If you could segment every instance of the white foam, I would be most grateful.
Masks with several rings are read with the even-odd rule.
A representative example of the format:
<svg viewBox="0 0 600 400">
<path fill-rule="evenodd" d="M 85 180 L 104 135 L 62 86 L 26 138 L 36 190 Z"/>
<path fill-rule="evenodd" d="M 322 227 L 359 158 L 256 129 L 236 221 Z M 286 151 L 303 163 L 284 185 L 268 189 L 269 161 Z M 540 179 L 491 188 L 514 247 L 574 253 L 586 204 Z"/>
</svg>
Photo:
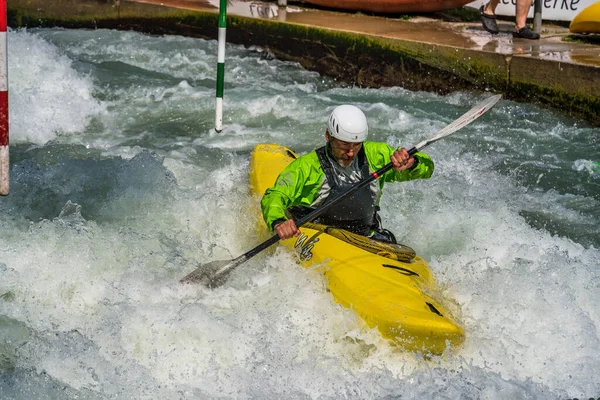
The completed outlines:
<svg viewBox="0 0 600 400">
<path fill-rule="evenodd" d="M 72 68 L 72 61 L 60 53 L 56 47 L 37 36 L 24 31 L 11 31 L 9 33 L 9 91 L 10 137 L 11 142 L 16 143 L 28 141 L 39 144 L 46 143 L 61 134 L 75 134 L 84 129 L 94 115 L 104 112 L 104 108 L 100 102 L 93 97 L 94 86 L 90 77 L 80 75 Z"/>
<path fill-rule="evenodd" d="M 86 184 L 76 190 L 56 182 L 41 188 L 53 191 L 51 196 L 33 184 L 18 199 L 6 198 L 0 224 L 0 313 L 31 331 L 30 339 L 18 346 L 4 345 L 19 378 L 11 388 L 24 388 L 36 381 L 45 395 L 65 386 L 103 397 L 160 398 L 202 398 L 222 396 L 240 398 L 509 398 L 585 398 L 599 394 L 598 281 L 599 250 L 529 224 L 523 212 L 541 210 L 575 223 L 588 222 L 580 209 L 569 208 L 566 200 L 589 201 L 566 190 L 519 186 L 518 171 L 503 172 L 500 167 L 517 142 L 524 143 L 523 158 L 534 156 L 545 139 L 551 146 L 583 131 L 557 127 L 549 137 L 544 121 L 529 119 L 541 112 L 531 106 L 502 102 L 480 120 L 426 150 L 437 163 L 431 180 L 386 185 L 382 202 L 384 225 L 429 261 L 439 285 L 438 295 L 466 327 L 467 340 L 457 354 L 429 359 L 396 350 L 350 311 L 334 302 L 319 273 L 301 268 L 289 252 L 271 248 L 238 267 L 224 287 L 212 290 L 176 282 L 200 264 L 242 255 L 267 237 L 254 227 L 261 224 L 257 200 L 247 194 L 248 153 L 256 142 L 279 142 L 304 151 L 320 146 L 328 109 L 341 102 L 356 102 L 369 113 L 374 138 L 407 147 L 439 130 L 480 98 L 462 92 L 445 97 L 399 89 L 329 88 L 315 73 L 305 73 L 292 64 L 257 59 L 253 50 L 231 47 L 243 84 L 226 88 L 225 129 L 219 134 L 213 133 L 214 90 L 211 67 L 216 51 L 215 43 L 177 37 L 152 37 L 117 31 L 43 31 L 39 34 L 12 31 L 11 50 L 33 66 L 30 72 L 18 58 L 10 79 L 36 101 L 37 112 L 13 117 L 26 134 L 19 141 L 55 142 L 54 152 L 71 162 L 30 159 L 21 152 L 19 187 L 45 177 L 68 176 L 70 181 L 89 182 L 80 176 L 102 176 L 107 189 L 92 191 Z M 72 62 L 52 43 L 64 43 L 71 57 L 99 64 L 119 61 L 132 77 L 151 84 L 94 87 L 94 78 L 75 73 Z M 64 196 L 81 196 L 80 208 L 68 204 L 62 214 L 30 221 L 27 213 Z M 99 161 L 86 163 L 84 172 L 68 166 L 81 166 L 60 146 L 83 143 Z M 564 156 L 556 149 L 544 152 L 537 165 L 548 173 L 556 170 Z M 594 179 L 589 158 L 581 157 L 565 169 Z M 47 70 L 55 79 L 47 88 L 67 87 L 59 96 L 48 96 L 38 75 Z M 149 150 L 165 157 L 164 162 L 135 161 L 134 157 Z M 83 218 L 92 203 L 98 211 L 96 221 Z M 92 97 L 99 90 L 107 100 L 100 102 Z M 178 183 L 163 183 L 171 173 Z"/>
</svg>

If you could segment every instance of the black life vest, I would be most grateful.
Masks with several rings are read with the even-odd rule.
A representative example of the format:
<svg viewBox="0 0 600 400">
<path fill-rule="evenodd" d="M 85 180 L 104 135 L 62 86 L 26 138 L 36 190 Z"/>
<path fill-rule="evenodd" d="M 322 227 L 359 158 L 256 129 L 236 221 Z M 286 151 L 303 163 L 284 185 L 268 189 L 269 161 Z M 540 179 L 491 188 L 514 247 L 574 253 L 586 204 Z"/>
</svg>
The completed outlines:
<svg viewBox="0 0 600 400">
<path fill-rule="evenodd" d="M 368 185 L 344 199 L 339 203 L 325 211 L 315 222 L 348 230 L 355 233 L 363 235 L 369 235 L 373 227 L 376 208 L 376 199 L 371 190 L 371 185 Z M 347 191 L 358 182 L 343 181 L 339 173 L 335 171 L 331 160 L 327 155 L 327 150 L 325 146 L 315 150 L 330 188 L 329 196 L 324 200 L 323 204 L 327 204 L 327 199 L 332 199 Z M 360 173 L 360 181 L 366 179 L 370 174 L 369 167 L 365 152 L 362 146 L 357 155 L 357 160 Z"/>
</svg>

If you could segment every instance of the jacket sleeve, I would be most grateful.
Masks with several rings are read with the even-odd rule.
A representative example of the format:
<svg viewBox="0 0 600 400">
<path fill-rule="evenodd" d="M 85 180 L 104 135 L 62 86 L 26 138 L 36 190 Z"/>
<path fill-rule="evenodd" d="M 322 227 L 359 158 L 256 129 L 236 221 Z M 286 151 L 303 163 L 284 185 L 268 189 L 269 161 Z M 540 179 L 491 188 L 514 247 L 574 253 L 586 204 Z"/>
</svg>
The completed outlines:
<svg viewBox="0 0 600 400">
<path fill-rule="evenodd" d="M 281 219 L 288 220 L 285 211 L 292 206 L 310 206 L 316 197 L 324 175 L 320 169 L 316 168 L 310 162 L 306 162 L 306 156 L 297 159 L 287 166 L 279 175 L 274 185 L 270 188 L 266 190 L 261 201 L 261 207 L 264 219 L 266 224 L 271 231 L 273 230 L 272 223 Z"/>
<path fill-rule="evenodd" d="M 427 179 L 432 176 L 434 169 L 434 164 L 432 159 L 425 153 L 417 152 L 414 156 L 418 162 L 416 167 L 402 171 L 397 171 L 393 169 L 385 173 L 381 179 L 385 182 L 395 182 L 406 181 L 416 179 Z M 385 143 L 375 142 L 368 142 L 369 144 L 365 146 L 371 169 L 378 170 L 390 162 L 391 156 L 396 149 Z"/>
</svg>

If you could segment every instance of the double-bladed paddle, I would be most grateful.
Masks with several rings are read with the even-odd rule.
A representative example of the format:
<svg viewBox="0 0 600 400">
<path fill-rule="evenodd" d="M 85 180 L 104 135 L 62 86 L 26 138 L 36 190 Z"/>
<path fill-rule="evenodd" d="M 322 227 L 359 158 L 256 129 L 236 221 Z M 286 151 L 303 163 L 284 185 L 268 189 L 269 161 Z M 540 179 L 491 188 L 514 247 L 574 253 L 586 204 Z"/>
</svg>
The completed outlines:
<svg viewBox="0 0 600 400">
<path fill-rule="evenodd" d="M 189 274 L 179 281 L 182 283 L 201 283 L 211 288 L 219 286 L 225 282 L 232 271 L 238 266 L 272 245 L 280 240 L 279 235 L 275 235 L 270 238 L 249 251 L 234 259 L 215 261 L 199 266 Z M 459 118 L 442 129 L 433 137 L 427 140 L 421 142 L 409 150 L 408 154 L 412 156 L 425 147 L 459 130 L 473 121 L 493 107 L 501 97 L 501 95 L 495 95 L 479 103 Z M 372 174 L 367 178 L 358 183 L 345 192 L 332 199 L 325 204 L 317 208 L 302 218 L 296 221 L 296 226 L 300 227 L 321 215 L 332 206 L 338 203 L 348 196 L 356 192 L 377 179 L 392 168 L 393 164 L 391 162 L 386 165 Z"/>
</svg>

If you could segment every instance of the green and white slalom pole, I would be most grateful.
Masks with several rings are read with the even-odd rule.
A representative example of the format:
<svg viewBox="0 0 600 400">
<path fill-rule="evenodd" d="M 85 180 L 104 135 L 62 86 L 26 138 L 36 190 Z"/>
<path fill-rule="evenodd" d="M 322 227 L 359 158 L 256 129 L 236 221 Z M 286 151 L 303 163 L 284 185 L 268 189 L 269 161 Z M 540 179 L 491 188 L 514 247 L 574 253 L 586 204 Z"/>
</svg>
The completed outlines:
<svg viewBox="0 0 600 400">
<path fill-rule="evenodd" d="M 218 46 L 217 69 L 216 96 L 216 106 L 215 129 L 216 132 L 221 132 L 223 125 L 223 97 L 224 75 L 225 50 L 226 38 L 226 10 L 227 0 L 220 0 L 218 34 Z"/>
</svg>

